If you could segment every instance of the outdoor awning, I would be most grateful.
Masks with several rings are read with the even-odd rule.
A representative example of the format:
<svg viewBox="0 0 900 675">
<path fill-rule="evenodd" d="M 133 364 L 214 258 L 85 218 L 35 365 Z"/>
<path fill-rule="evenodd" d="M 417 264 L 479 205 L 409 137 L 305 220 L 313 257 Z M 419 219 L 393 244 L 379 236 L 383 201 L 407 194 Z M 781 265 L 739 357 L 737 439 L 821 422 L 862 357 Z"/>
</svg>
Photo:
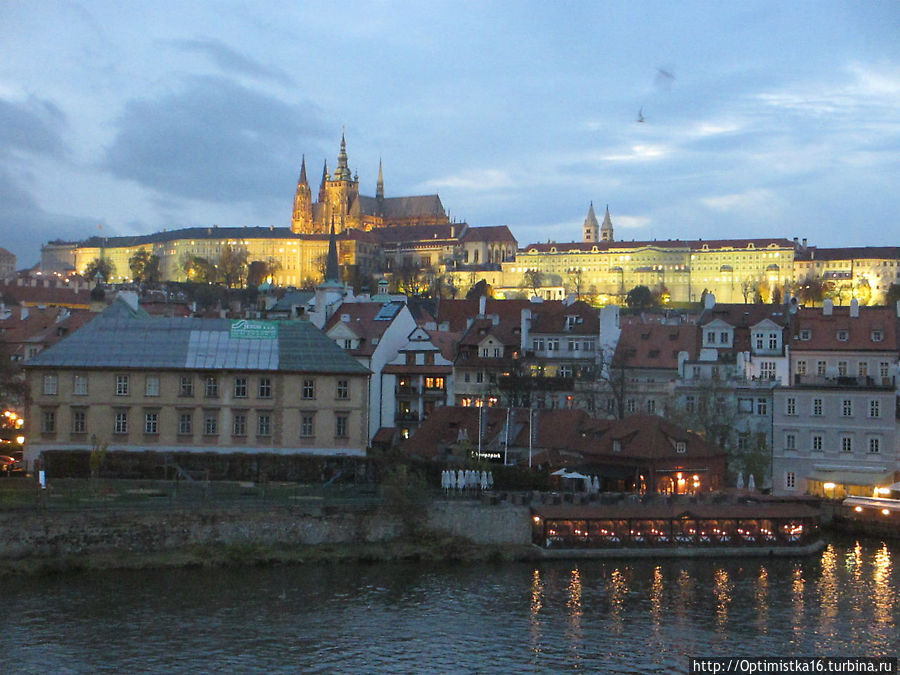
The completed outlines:
<svg viewBox="0 0 900 675">
<path fill-rule="evenodd" d="M 821 482 L 830 482 L 841 485 L 864 486 L 883 486 L 893 481 L 893 471 L 879 472 L 844 470 L 835 470 L 815 469 L 806 479 Z"/>
</svg>

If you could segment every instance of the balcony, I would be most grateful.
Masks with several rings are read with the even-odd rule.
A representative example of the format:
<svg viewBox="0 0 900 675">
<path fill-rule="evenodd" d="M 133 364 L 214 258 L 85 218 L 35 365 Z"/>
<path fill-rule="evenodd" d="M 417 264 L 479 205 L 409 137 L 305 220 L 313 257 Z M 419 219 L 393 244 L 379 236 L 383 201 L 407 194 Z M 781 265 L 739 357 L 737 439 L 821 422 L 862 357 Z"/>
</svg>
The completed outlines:
<svg viewBox="0 0 900 675">
<path fill-rule="evenodd" d="M 849 376 L 830 377 L 815 375 L 806 375 L 794 374 L 793 386 L 803 386 L 825 388 L 885 389 L 890 390 L 896 387 L 895 379 L 891 377 L 882 378 L 878 377 L 864 376 L 859 377 Z"/>
<path fill-rule="evenodd" d="M 414 396 L 418 394 L 418 387 L 414 385 L 397 385 L 395 388 L 395 394 L 399 396 Z"/>
<path fill-rule="evenodd" d="M 419 413 L 414 411 L 398 411 L 395 415 L 395 421 L 400 422 L 419 422 L 420 418 Z"/>
</svg>

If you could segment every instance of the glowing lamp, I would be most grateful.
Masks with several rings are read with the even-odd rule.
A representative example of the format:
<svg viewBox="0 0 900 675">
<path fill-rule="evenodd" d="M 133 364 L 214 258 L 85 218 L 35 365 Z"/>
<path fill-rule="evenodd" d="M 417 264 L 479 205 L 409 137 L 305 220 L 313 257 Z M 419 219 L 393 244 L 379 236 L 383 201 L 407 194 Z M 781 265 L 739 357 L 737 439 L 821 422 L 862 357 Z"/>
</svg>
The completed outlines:
<svg viewBox="0 0 900 675">
<path fill-rule="evenodd" d="M 836 484 L 832 482 L 825 482 L 823 485 L 824 489 L 829 490 L 833 490 L 836 486 Z"/>
<path fill-rule="evenodd" d="M 885 508 L 881 510 L 881 513 L 886 516 L 888 516 L 890 513 L 889 509 Z"/>
<path fill-rule="evenodd" d="M 856 506 L 854 510 L 857 512 L 862 512 L 863 510 L 861 506 Z"/>
</svg>

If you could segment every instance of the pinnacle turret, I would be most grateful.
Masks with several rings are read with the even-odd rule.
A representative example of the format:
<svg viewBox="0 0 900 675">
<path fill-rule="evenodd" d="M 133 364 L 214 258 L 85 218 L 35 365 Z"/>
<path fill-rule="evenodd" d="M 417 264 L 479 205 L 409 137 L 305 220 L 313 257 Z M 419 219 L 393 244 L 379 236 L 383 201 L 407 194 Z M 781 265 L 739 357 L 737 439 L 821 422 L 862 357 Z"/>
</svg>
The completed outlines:
<svg viewBox="0 0 900 675">
<path fill-rule="evenodd" d="M 598 242 L 600 226 L 593 208 L 593 204 L 591 201 L 589 210 L 583 225 L 583 242 Z"/>
<path fill-rule="evenodd" d="M 377 183 L 376 190 L 376 199 L 380 202 L 384 200 L 384 182 L 383 175 L 382 162 L 379 158 L 379 166 Z"/>
<path fill-rule="evenodd" d="M 351 173 L 348 164 L 348 158 L 346 150 L 346 144 L 344 134 L 342 133 L 340 152 L 338 158 L 338 165 L 335 171 L 334 180 L 351 180 Z"/>
<path fill-rule="evenodd" d="M 611 222 L 609 209 L 607 204 L 603 223 L 600 229 L 600 237 L 601 241 L 613 241 L 613 226 Z"/>
</svg>

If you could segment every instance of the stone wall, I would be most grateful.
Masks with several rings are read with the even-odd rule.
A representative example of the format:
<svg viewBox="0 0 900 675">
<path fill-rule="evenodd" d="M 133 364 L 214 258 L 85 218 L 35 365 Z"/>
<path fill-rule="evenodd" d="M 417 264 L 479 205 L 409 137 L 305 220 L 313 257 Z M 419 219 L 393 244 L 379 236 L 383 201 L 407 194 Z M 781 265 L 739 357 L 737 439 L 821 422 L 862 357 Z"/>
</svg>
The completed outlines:
<svg viewBox="0 0 900 675">
<path fill-rule="evenodd" d="M 155 509 L 151 511 L 119 509 L 80 511 L 59 510 L 0 512 L 0 559 L 65 556 L 114 551 L 136 554 L 178 550 L 195 546 L 294 546 L 392 541 L 401 536 L 405 528 L 399 519 L 382 511 L 326 512 L 264 506 L 245 505 L 240 508 Z M 450 501 L 433 503 L 429 509 L 428 527 L 438 533 L 462 538 L 476 544 L 493 545 L 522 545 L 530 542 L 529 513 L 526 507 L 506 505 L 487 506 L 476 502 Z"/>
</svg>

